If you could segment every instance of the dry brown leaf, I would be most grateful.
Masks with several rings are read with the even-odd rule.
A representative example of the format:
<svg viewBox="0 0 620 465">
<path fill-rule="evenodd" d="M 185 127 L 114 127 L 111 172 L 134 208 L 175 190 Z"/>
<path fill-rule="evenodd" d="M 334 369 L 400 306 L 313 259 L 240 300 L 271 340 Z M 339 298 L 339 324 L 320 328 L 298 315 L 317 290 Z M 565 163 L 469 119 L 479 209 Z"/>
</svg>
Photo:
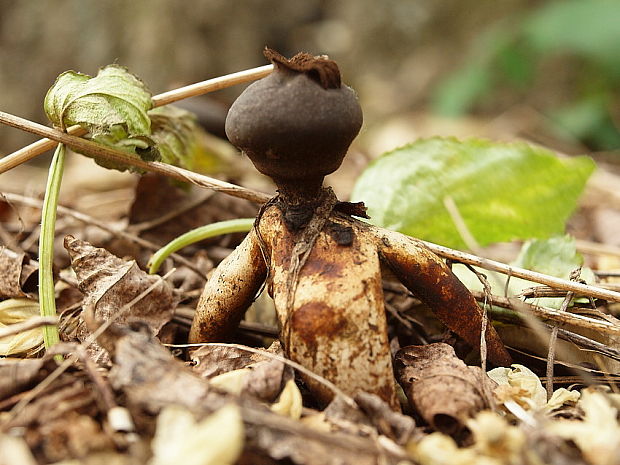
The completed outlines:
<svg viewBox="0 0 620 465">
<path fill-rule="evenodd" d="M 138 267 L 135 261 L 125 261 L 113 255 L 103 248 L 99 248 L 68 235 L 65 239 L 65 246 L 71 258 L 71 265 L 77 276 L 79 289 L 84 293 L 83 308 L 94 308 L 94 318 L 98 321 L 106 321 L 113 318 L 120 324 L 136 321 L 146 325 L 156 336 L 165 324 L 170 321 L 177 303 L 177 299 L 171 286 L 157 275 L 149 275 Z M 150 293 L 133 305 L 122 314 L 118 314 L 123 307 L 155 283 L 159 283 Z M 83 332 L 77 336 L 83 341 L 89 333 L 85 327 Z"/>
<path fill-rule="evenodd" d="M 412 417 L 404 415 L 391 409 L 389 405 L 376 395 L 363 392 L 359 392 L 355 397 L 355 401 L 379 433 L 384 435 L 392 439 L 397 443 L 403 445 L 412 437 L 416 424 Z"/>
<path fill-rule="evenodd" d="M 193 371 L 202 377 L 209 379 L 223 373 L 243 368 L 252 363 L 252 353 L 235 347 L 227 346 L 212 346 L 206 345 L 192 352 L 191 356 L 193 364 Z"/>
<path fill-rule="evenodd" d="M 5 247 L 0 246 L 0 299 L 5 298 L 26 298 L 37 299 L 38 272 L 38 264 L 32 261 L 24 253 L 18 254 Z"/>
<path fill-rule="evenodd" d="M 288 380 L 292 379 L 294 375 L 292 368 L 287 366 L 281 361 L 244 350 L 238 347 L 224 346 L 204 346 L 192 353 L 193 371 L 210 380 L 211 384 L 228 392 L 236 395 L 249 394 L 260 400 L 271 403 L 275 401 Z M 280 344 L 277 340 L 265 351 L 282 356 L 283 352 Z"/>
<path fill-rule="evenodd" d="M 494 383 L 479 371 L 474 370 L 456 357 L 454 350 L 451 346 L 441 343 L 422 346 L 407 346 L 398 351 L 395 358 L 397 376 L 413 408 L 435 429 L 447 434 L 456 435 L 466 430 L 466 420 L 489 405 L 484 393 L 483 382 L 489 382 L 489 389 Z"/>
<path fill-rule="evenodd" d="M 54 369 L 54 364 L 49 357 L 37 359 L 8 359 L 0 358 L 0 400 L 3 400 L 14 394 L 18 393 L 39 381 Z"/>
</svg>

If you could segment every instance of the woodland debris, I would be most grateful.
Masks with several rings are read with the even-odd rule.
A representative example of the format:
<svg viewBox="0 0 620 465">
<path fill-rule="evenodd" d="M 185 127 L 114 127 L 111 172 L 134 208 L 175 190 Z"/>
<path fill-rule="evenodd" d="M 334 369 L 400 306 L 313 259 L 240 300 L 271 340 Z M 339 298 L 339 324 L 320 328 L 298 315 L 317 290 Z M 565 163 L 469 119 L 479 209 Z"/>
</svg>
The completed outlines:
<svg viewBox="0 0 620 465">
<path fill-rule="evenodd" d="M 38 272 L 38 263 L 31 260 L 26 254 L 14 252 L 4 246 L 0 246 L 0 277 L 0 299 L 5 298 L 24 298 L 37 299 Z"/>
<path fill-rule="evenodd" d="M 71 265 L 77 276 L 79 289 L 85 294 L 82 307 L 94 310 L 93 317 L 98 320 L 106 321 L 113 318 L 118 323 L 138 321 L 146 325 L 156 334 L 171 320 L 177 299 L 171 286 L 159 276 L 149 275 L 138 267 L 135 261 L 125 261 L 102 249 L 68 235 L 65 239 L 65 246 L 71 258 Z M 149 294 L 130 308 L 118 313 L 136 297 L 155 283 L 159 283 Z M 78 339 L 84 341 L 90 333 L 83 327 L 82 332 L 78 334 Z M 94 350 L 95 357 L 105 356 L 99 351 Z"/>
<path fill-rule="evenodd" d="M 99 341 L 113 356 L 114 365 L 110 373 L 111 382 L 115 388 L 125 393 L 130 410 L 135 418 L 140 418 L 145 413 L 156 414 L 167 405 L 180 405 L 190 409 L 200 418 L 213 412 L 230 402 L 238 403 L 245 426 L 247 447 L 253 450 L 260 450 L 277 460 L 288 458 L 297 464 L 378 464 L 381 456 L 385 458 L 387 463 L 397 463 L 393 452 L 385 451 L 373 442 L 341 433 L 323 433 L 304 426 L 293 420 L 271 412 L 251 398 L 231 396 L 213 389 L 207 380 L 201 378 L 177 360 L 149 334 L 148 328 L 134 324 L 136 331 L 126 327 L 113 326 Z"/>
<path fill-rule="evenodd" d="M 436 430 L 449 435 L 457 437 L 467 433 L 467 420 L 482 410 L 489 407 L 491 402 L 485 391 L 491 393 L 494 383 L 477 367 L 469 367 L 457 357 L 452 347 L 441 342 L 422 346 L 410 346 L 400 349 L 395 356 L 397 376 L 413 408 Z"/>
</svg>

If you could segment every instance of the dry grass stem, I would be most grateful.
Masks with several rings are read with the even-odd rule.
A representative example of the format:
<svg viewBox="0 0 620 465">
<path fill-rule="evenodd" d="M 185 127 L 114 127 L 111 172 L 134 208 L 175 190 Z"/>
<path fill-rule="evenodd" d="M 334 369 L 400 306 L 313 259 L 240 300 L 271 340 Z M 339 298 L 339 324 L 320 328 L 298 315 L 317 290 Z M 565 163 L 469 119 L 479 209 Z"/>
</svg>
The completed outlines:
<svg viewBox="0 0 620 465">
<path fill-rule="evenodd" d="M 150 250 L 155 251 L 159 250 L 162 246 L 144 239 L 136 235 L 108 224 L 90 216 L 72 209 L 60 205 L 56 208 L 59 214 L 68 216 L 82 222 L 96 227 L 113 235 L 137 244 Z M 42 208 L 42 201 L 38 199 L 24 196 L 18 194 L 5 192 L 3 195 L 8 201 L 25 205 L 35 208 Z M 177 253 L 174 253 L 170 255 L 176 262 L 187 267 L 206 280 L 206 277 L 203 271 L 196 267 L 196 265 Z"/>
<path fill-rule="evenodd" d="M 614 302 L 620 302 L 620 292 L 606 289 L 599 287 L 571 281 L 509 265 L 470 254 L 432 243 L 423 241 L 426 246 L 433 252 L 439 256 L 449 259 L 453 261 L 480 267 L 485 269 L 547 285 L 555 288 L 574 292 L 576 295 L 592 297 Z M 616 330 L 620 333 L 620 327 Z"/>
<path fill-rule="evenodd" d="M 268 195 L 209 177 L 181 168 L 159 162 L 150 162 L 144 161 L 139 158 L 94 142 L 62 132 L 4 112 L 0 112 L 0 123 L 52 139 L 93 157 L 103 159 L 117 163 L 129 165 L 142 170 L 161 174 L 182 181 L 255 202 L 262 203 L 269 199 Z"/>
<path fill-rule="evenodd" d="M 522 314 L 535 316 L 541 319 L 550 320 L 559 323 L 564 323 L 579 327 L 596 331 L 607 334 L 620 335 L 620 327 L 611 322 L 592 318 L 585 316 L 568 312 L 562 312 L 556 309 L 539 306 L 526 303 L 517 298 L 497 296 L 493 295 L 492 300 L 494 306 L 510 309 Z M 484 293 L 477 291 L 471 291 L 474 296 L 477 300 L 482 300 L 485 298 Z"/>
<path fill-rule="evenodd" d="M 11 336 L 36 328 L 51 325 L 55 325 L 59 322 L 57 317 L 32 317 L 26 321 L 19 323 L 12 324 L 4 328 L 0 328 L 0 339 Z"/>
<path fill-rule="evenodd" d="M 211 79 L 183 87 L 157 95 L 152 98 L 154 107 L 162 106 L 168 104 L 184 99 L 215 91 L 243 83 L 259 79 L 271 73 L 273 69 L 273 65 L 267 65 Z M 57 141 L 50 138 L 44 138 L 13 153 L 8 155 L 0 160 L 0 174 L 9 170 L 27 161 L 52 149 L 57 145 Z M 67 132 L 71 135 L 79 137 L 87 133 L 87 131 L 78 125 L 68 128 Z"/>
</svg>

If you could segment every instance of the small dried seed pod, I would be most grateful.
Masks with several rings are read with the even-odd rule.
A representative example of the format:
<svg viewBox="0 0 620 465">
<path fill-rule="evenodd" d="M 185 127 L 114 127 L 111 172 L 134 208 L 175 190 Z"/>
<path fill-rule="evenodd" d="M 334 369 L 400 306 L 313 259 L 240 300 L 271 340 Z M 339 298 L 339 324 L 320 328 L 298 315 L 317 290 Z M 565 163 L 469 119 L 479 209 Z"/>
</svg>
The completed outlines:
<svg viewBox="0 0 620 465">
<path fill-rule="evenodd" d="M 360 130 L 363 118 L 361 109 L 354 91 L 341 83 L 338 65 L 325 57 L 314 57 L 305 53 L 300 53 L 288 60 L 273 50 L 266 49 L 264 55 L 274 63 L 276 69 L 273 73 L 249 86 L 234 102 L 227 116 L 225 130 L 230 141 L 248 155 L 258 170 L 272 178 L 276 182 L 307 181 L 319 179 L 338 169 L 352 141 Z"/>
</svg>

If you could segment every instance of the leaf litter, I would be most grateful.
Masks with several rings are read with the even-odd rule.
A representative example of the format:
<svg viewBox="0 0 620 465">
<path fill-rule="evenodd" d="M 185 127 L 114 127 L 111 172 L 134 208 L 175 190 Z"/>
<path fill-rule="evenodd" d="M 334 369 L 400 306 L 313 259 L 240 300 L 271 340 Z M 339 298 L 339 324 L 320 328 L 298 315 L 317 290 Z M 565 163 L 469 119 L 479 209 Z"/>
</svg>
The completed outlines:
<svg viewBox="0 0 620 465">
<path fill-rule="evenodd" d="M 107 366 L 96 358 L 117 404 L 128 410 L 132 426 L 125 431 L 111 429 L 110 412 L 82 362 L 76 362 L 16 415 L 13 408 L 57 367 L 51 356 L 33 359 L 4 359 L 0 367 L 1 440 L 22 463 L 98 463 L 102 461 L 117 463 L 277 463 L 285 461 L 302 464 L 381 463 L 466 463 L 576 463 L 617 464 L 618 397 L 603 388 L 557 389 L 549 402 L 540 378 L 524 365 L 492 369 L 487 376 L 456 358 L 450 345 L 404 346 L 396 356 L 396 374 L 411 402 L 403 405 L 405 414 L 396 412 L 375 395 L 359 393 L 353 407 L 338 397 L 321 412 L 290 366 L 268 357 L 268 353 L 282 354 L 277 342 L 262 356 L 236 348 L 215 345 L 202 347 L 180 360 L 154 336 L 174 318 L 174 303 L 186 297 L 163 281 L 124 315 L 120 315 L 98 339 L 98 343 L 110 358 Z M 96 315 L 89 324 L 80 315 L 83 334 L 79 339 L 84 342 L 100 322 L 111 318 L 138 294 L 161 278 L 145 274 L 136 264 L 69 236 L 66 241 L 76 279 L 73 283 L 83 294 L 80 306 Z M 441 421 L 434 423 L 437 411 L 450 412 L 459 428 L 442 430 Z M 171 341 L 182 340 L 188 326 L 178 325 Z M 67 353 L 78 352 L 78 346 L 65 346 Z M 484 378 L 491 398 L 480 387 Z"/>
<path fill-rule="evenodd" d="M 135 261 L 118 257 L 111 251 L 83 242 L 75 232 L 64 239 L 73 272 L 62 271 L 56 284 L 59 295 L 68 288 L 83 295 L 61 318 L 61 328 L 72 318 L 81 330 L 61 334 L 65 341 L 40 358 L 8 357 L 0 360 L 0 464 L 29 463 L 147 463 L 246 464 L 279 463 L 314 464 L 455 464 L 585 463 L 606 465 L 620 463 L 618 409 L 620 401 L 614 390 L 595 384 L 606 382 L 615 389 L 614 373 L 606 372 L 604 363 L 578 371 L 577 385 L 592 384 L 582 391 L 568 381 L 548 399 L 541 378 L 535 373 L 544 373 L 534 358 L 524 358 L 533 368 L 520 364 L 482 372 L 461 340 L 432 324 L 405 345 L 394 336 L 411 311 L 419 320 L 407 330 L 416 332 L 418 322 L 427 318 L 417 300 L 406 295 L 397 318 L 388 319 L 392 349 L 396 356 L 396 377 L 402 383 L 396 390 L 402 414 L 373 393 L 358 392 L 353 401 L 337 394 L 324 410 L 292 364 L 282 360 L 282 349 L 263 333 L 244 330 L 235 333 L 236 347 L 208 345 L 188 353 L 183 347 L 190 326 L 175 307 L 181 301 L 185 309 L 194 307 L 203 282 L 198 280 L 180 289 L 155 276 L 148 276 Z M 0 289 L 10 289 L 3 302 L 18 298 L 36 306 L 28 292 L 37 266 L 16 252 L 10 252 L 11 260 L 0 280 Z M 237 243 L 227 238 L 209 244 L 206 251 L 213 257 L 227 256 Z M 69 356 L 60 368 L 53 358 L 55 353 Z M 389 301 L 396 296 L 393 285 L 383 287 Z M 413 347 L 422 338 L 436 343 Z M 58 263 L 67 262 L 58 249 Z M 563 371 L 555 382 L 568 378 Z M 222 212 L 228 208 L 217 202 Z"/>
</svg>

